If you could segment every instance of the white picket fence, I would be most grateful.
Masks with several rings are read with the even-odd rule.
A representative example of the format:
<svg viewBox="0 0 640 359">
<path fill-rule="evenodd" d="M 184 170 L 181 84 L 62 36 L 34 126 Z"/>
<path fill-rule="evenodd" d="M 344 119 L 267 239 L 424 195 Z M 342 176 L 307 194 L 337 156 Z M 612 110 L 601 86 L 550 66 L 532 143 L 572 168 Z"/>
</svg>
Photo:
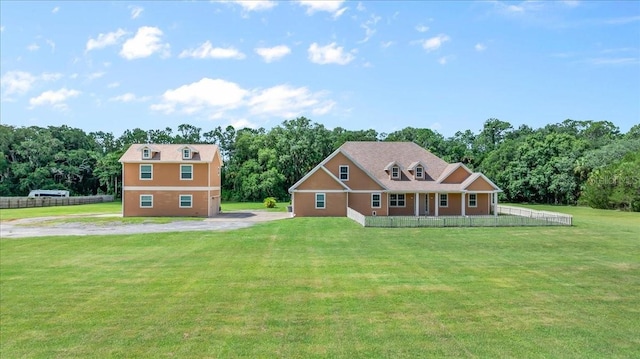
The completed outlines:
<svg viewBox="0 0 640 359">
<path fill-rule="evenodd" d="M 436 217 L 428 216 L 366 216 L 348 207 L 347 214 L 348 217 L 365 227 L 407 228 L 424 227 L 507 227 L 530 226 L 572 226 L 572 216 L 553 212 L 526 210 L 520 211 L 510 210 L 511 208 L 520 209 L 516 207 L 498 206 L 498 216 L 491 215 L 481 216 L 440 216 Z M 512 211 L 509 213 L 505 213 L 501 211 Z"/>
</svg>

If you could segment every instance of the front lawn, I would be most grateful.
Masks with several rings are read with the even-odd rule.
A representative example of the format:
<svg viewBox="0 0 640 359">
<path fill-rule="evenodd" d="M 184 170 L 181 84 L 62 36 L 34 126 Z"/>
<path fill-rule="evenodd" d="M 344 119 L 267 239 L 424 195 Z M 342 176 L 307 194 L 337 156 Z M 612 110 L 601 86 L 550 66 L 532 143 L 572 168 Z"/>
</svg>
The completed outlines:
<svg viewBox="0 0 640 359">
<path fill-rule="evenodd" d="M 80 357 L 85 358 L 175 357 L 179 358 L 230 357 L 307 357 L 365 358 L 466 357 L 630 358 L 640 356 L 639 322 L 640 312 L 640 214 L 555 206 L 553 210 L 574 214 L 574 227 L 388 229 L 364 228 L 345 218 L 296 218 L 255 225 L 251 228 L 226 232 L 194 232 L 137 235 L 1 239 L 0 244 L 0 356 L 8 358 Z"/>
</svg>

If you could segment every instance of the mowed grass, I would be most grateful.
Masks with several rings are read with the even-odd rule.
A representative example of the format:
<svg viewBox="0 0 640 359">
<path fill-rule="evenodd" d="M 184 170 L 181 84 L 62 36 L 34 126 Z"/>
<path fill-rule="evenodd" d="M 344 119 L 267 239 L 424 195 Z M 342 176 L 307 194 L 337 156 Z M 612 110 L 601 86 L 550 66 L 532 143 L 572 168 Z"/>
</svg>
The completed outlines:
<svg viewBox="0 0 640 359">
<path fill-rule="evenodd" d="M 203 357 L 352 358 L 452 357 L 459 358 L 541 357 L 554 358 L 625 358 L 640 357 L 640 214 L 600 211 L 583 208 L 553 207 L 548 209 L 574 214 L 575 227 L 505 228 L 366 229 L 345 218 L 296 218 L 267 223 L 236 231 L 175 233 L 122 236 L 61 237 L 0 240 L 0 357 L 59 358 Z"/>
<path fill-rule="evenodd" d="M 272 212 L 285 212 L 289 203 L 287 202 L 279 203 L 281 202 L 276 203 L 276 207 L 272 208 L 266 208 L 262 202 L 230 202 L 222 201 L 221 208 L 223 212 L 233 211 L 256 210 L 262 210 Z"/>
<path fill-rule="evenodd" d="M 28 218 L 58 216 L 100 215 L 117 214 L 122 214 L 122 203 L 118 201 L 119 202 L 109 202 L 81 205 L 63 206 L 41 207 L 10 209 L 0 209 L 0 220 L 4 221 Z"/>
</svg>

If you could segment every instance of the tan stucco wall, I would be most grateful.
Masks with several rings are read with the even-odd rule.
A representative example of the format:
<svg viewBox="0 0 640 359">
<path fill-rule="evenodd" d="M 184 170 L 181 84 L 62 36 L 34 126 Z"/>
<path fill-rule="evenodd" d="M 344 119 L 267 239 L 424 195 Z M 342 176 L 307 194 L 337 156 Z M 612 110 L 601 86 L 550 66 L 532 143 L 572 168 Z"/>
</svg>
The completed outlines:
<svg viewBox="0 0 640 359">
<path fill-rule="evenodd" d="M 351 190 L 382 190 L 381 186 L 371 179 L 368 175 L 345 156 L 341 153 L 337 153 L 333 158 L 326 163 L 324 167 L 328 169 L 332 174 L 339 178 L 339 166 L 344 165 L 349 165 L 349 180 L 344 182 Z"/>
<path fill-rule="evenodd" d="M 321 193 L 324 190 L 343 190 L 344 188 L 340 183 L 333 178 L 321 168 L 320 168 L 315 172 L 295 189 L 302 190 L 316 190 Z"/>
<path fill-rule="evenodd" d="M 466 194 L 467 198 L 466 199 L 466 215 L 489 215 L 489 204 L 491 193 L 477 193 L 477 207 L 469 207 L 468 194 Z"/>
<path fill-rule="evenodd" d="M 293 197 L 294 215 L 300 217 L 312 216 L 323 217 L 329 216 L 338 217 L 342 217 L 346 216 L 347 198 L 347 192 L 338 192 L 330 193 L 319 191 L 317 193 L 325 193 L 326 203 L 326 209 L 315 209 L 315 193 L 311 192 L 294 192 L 292 196 Z"/>
<path fill-rule="evenodd" d="M 444 183 L 454 183 L 458 184 L 463 182 L 466 178 L 470 176 L 470 175 L 463 167 L 459 167 L 446 178 L 441 182 Z"/>
<path fill-rule="evenodd" d="M 371 207 L 371 193 L 349 193 L 348 197 L 349 201 L 349 206 L 353 209 L 366 216 L 371 216 L 373 211 L 375 211 L 377 216 L 387 216 L 387 196 L 385 193 L 381 193 L 381 208 L 375 208 Z"/>
<path fill-rule="evenodd" d="M 439 205 L 438 211 L 438 215 L 442 216 L 447 215 L 456 216 L 461 215 L 461 193 L 448 193 L 448 207 L 440 207 L 439 194 L 436 198 L 438 207 Z"/>
<path fill-rule="evenodd" d="M 199 163 L 193 164 L 193 180 L 180 180 L 180 164 L 176 163 L 148 163 L 153 165 L 152 170 L 152 180 L 140 180 L 140 163 L 125 163 L 124 168 L 125 177 L 124 180 L 124 186 L 207 186 L 208 176 L 208 167 L 206 163 Z"/>
<path fill-rule="evenodd" d="M 187 190 L 183 191 L 126 191 L 123 204 L 124 210 L 123 217 L 140 216 L 151 216 L 168 217 L 179 216 L 202 217 L 207 217 L 208 213 L 208 200 L 206 191 L 192 191 Z M 140 208 L 140 195 L 153 195 L 153 208 Z M 179 195 L 192 195 L 192 208 L 179 208 Z"/>
</svg>

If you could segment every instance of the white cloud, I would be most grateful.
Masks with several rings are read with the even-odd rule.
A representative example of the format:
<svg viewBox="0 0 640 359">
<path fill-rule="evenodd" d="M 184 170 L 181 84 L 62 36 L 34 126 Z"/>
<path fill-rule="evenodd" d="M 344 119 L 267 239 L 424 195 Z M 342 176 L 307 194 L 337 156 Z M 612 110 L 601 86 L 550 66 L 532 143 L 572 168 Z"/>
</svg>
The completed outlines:
<svg viewBox="0 0 640 359">
<path fill-rule="evenodd" d="M 245 89 L 235 83 L 220 79 L 203 78 L 199 81 L 172 90 L 168 90 L 164 93 L 160 102 L 152 105 L 151 109 L 169 114 L 174 112 L 191 115 L 203 115 L 210 119 L 219 119 L 229 116 L 238 118 L 255 117 L 274 117 L 290 118 L 306 113 L 317 115 L 325 114 L 334 108 L 335 102 L 326 98 L 326 92 L 313 92 L 305 87 L 294 87 L 285 84 L 263 89 Z M 118 98 L 122 100 L 126 99 L 133 100 L 132 96 Z M 239 116 L 232 115 L 240 112 Z"/>
<path fill-rule="evenodd" d="M 603 21 L 605 24 L 618 25 L 630 23 L 640 21 L 640 15 L 638 16 L 619 17 L 617 18 L 610 18 Z"/>
<path fill-rule="evenodd" d="M 214 48 L 211 43 L 212 42 L 207 41 L 195 49 L 183 50 L 178 57 L 183 58 L 190 57 L 194 58 L 203 59 L 211 58 L 216 59 L 244 59 L 245 55 L 241 52 L 233 47 L 223 48 Z"/>
<path fill-rule="evenodd" d="M 60 73 L 43 73 L 40 75 L 40 79 L 44 81 L 55 81 L 60 79 L 64 76 Z"/>
<path fill-rule="evenodd" d="M 415 27 L 416 31 L 420 32 L 421 33 L 427 32 L 429 29 L 429 27 L 421 24 L 420 24 Z"/>
<path fill-rule="evenodd" d="M 108 88 L 116 88 L 120 86 L 120 83 L 118 82 L 112 82 L 107 85 Z"/>
<path fill-rule="evenodd" d="M 20 71 L 9 71 L 2 76 L 0 80 L 0 85 L 3 90 L 3 94 L 4 96 L 16 94 L 19 95 L 26 93 L 39 81 L 43 81 L 47 82 L 51 81 L 55 81 L 61 78 L 63 74 L 57 73 L 43 73 L 38 76 L 36 76 L 28 72 Z"/>
<path fill-rule="evenodd" d="M 381 42 L 380 45 L 382 48 L 387 48 L 393 45 L 394 43 L 394 41 L 385 41 L 387 42 Z"/>
<path fill-rule="evenodd" d="M 291 49 L 285 45 L 279 45 L 269 48 L 255 48 L 255 52 L 262 57 L 265 62 L 269 63 L 278 60 L 287 55 L 291 53 Z"/>
<path fill-rule="evenodd" d="M 122 37 L 128 33 L 124 29 L 119 29 L 114 32 L 105 33 L 107 34 L 100 33 L 96 39 L 92 39 L 90 38 L 87 42 L 85 52 L 87 52 L 96 49 L 100 49 L 109 46 L 117 44 Z"/>
<path fill-rule="evenodd" d="M 381 17 L 372 14 L 369 19 L 362 24 L 361 25 L 361 29 L 362 27 L 365 31 L 365 37 L 363 40 L 359 41 L 359 43 L 363 43 L 368 41 L 375 33 L 376 29 L 372 28 L 381 20 Z"/>
<path fill-rule="evenodd" d="M 322 1 L 312 0 L 300 0 L 299 3 L 302 6 L 308 7 L 306 12 L 309 16 L 318 11 L 323 11 L 331 13 L 336 18 L 343 14 L 347 8 L 340 8 L 344 0 L 326 0 Z"/>
<path fill-rule="evenodd" d="M 155 53 L 159 53 L 164 57 L 169 56 L 170 52 L 170 45 L 161 41 L 163 33 L 159 28 L 155 27 L 144 26 L 139 28 L 135 36 L 125 41 L 119 54 L 124 58 L 129 60 L 148 57 Z"/>
<path fill-rule="evenodd" d="M 482 43 L 477 43 L 474 47 L 476 51 L 481 52 L 485 50 L 486 50 L 487 46 Z"/>
<path fill-rule="evenodd" d="M 36 51 L 41 47 L 38 44 L 34 43 L 32 44 L 31 44 L 27 46 L 27 50 L 32 51 Z"/>
<path fill-rule="evenodd" d="M 89 81 L 103 77 L 105 74 L 105 72 L 94 72 L 87 75 L 87 78 Z"/>
<path fill-rule="evenodd" d="M 356 9 L 361 12 L 366 10 L 366 7 L 364 6 L 362 2 L 358 2 Z"/>
<path fill-rule="evenodd" d="M 19 94 L 23 94 L 30 90 L 30 89 L 36 81 L 37 77 L 27 72 L 19 71 L 10 71 L 5 73 L 0 80 L 0 85 L 4 90 L 4 95 Z"/>
<path fill-rule="evenodd" d="M 450 55 L 448 55 L 439 58 L 438 63 L 442 65 L 446 65 L 450 60 L 454 59 L 454 56 Z"/>
<path fill-rule="evenodd" d="M 79 96 L 82 92 L 75 90 L 69 90 L 65 88 L 55 91 L 47 91 L 36 97 L 31 98 L 29 102 L 32 108 L 36 106 L 50 105 L 57 109 L 66 109 L 67 107 L 65 102 L 67 99 Z"/>
<path fill-rule="evenodd" d="M 447 35 L 441 34 L 439 35 L 425 40 L 421 40 L 422 47 L 428 52 L 430 52 L 436 50 L 441 47 L 442 44 L 450 40 L 450 39 Z"/>
<path fill-rule="evenodd" d="M 51 47 L 52 53 L 55 52 L 55 48 L 56 46 L 55 42 L 51 41 L 53 40 L 46 39 L 45 41 L 47 45 L 49 45 Z"/>
<path fill-rule="evenodd" d="M 311 62 L 319 64 L 334 64 L 345 65 L 355 59 L 355 57 L 352 53 L 348 52 L 344 52 L 344 48 L 339 46 L 334 42 L 325 46 L 320 46 L 314 42 L 308 49 L 309 58 Z"/>
<path fill-rule="evenodd" d="M 238 119 L 231 122 L 230 125 L 234 127 L 235 129 L 250 128 L 255 129 L 259 127 L 255 124 L 251 122 L 246 119 L 242 118 L 243 119 Z"/>
<path fill-rule="evenodd" d="M 57 6 L 53 8 L 51 12 L 54 14 L 58 13 L 60 9 L 58 6 Z"/>
<path fill-rule="evenodd" d="M 126 93 L 121 95 L 110 98 L 109 101 L 116 102 L 122 102 L 126 103 L 131 102 L 143 102 L 147 101 L 151 98 L 147 96 L 141 97 L 137 97 L 135 94 L 131 93 Z"/>
<path fill-rule="evenodd" d="M 167 90 L 162 97 L 162 103 L 150 106 L 152 110 L 158 110 L 167 113 L 175 112 L 177 107 L 181 107 L 181 112 L 193 113 L 206 108 L 219 112 L 239 107 L 243 102 L 249 91 L 243 89 L 237 84 L 220 79 L 203 78 L 199 81 L 188 85 L 184 85 L 174 90 Z"/>
<path fill-rule="evenodd" d="M 278 4 L 274 1 L 264 0 L 235 0 L 233 2 L 241 6 L 244 11 L 261 11 L 270 9 L 276 6 Z"/>
<path fill-rule="evenodd" d="M 135 19 L 139 17 L 142 13 L 144 10 L 144 8 L 139 6 L 129 6 L 129 9 L 131 9 L 131 19 Z"/>
<path fill-rule="evenodd" d="M 256 92 L 248 102 L 251 114 L 256 114 L 270 116 L 277 116 L 285 118 L 290 118 L 299 115 L 306 110 L 313 110 L 320 102 L 318 95 L 312 93 L 305 87 L 294 88 L 288 85 L 279 85 Z"/>
</svg>

